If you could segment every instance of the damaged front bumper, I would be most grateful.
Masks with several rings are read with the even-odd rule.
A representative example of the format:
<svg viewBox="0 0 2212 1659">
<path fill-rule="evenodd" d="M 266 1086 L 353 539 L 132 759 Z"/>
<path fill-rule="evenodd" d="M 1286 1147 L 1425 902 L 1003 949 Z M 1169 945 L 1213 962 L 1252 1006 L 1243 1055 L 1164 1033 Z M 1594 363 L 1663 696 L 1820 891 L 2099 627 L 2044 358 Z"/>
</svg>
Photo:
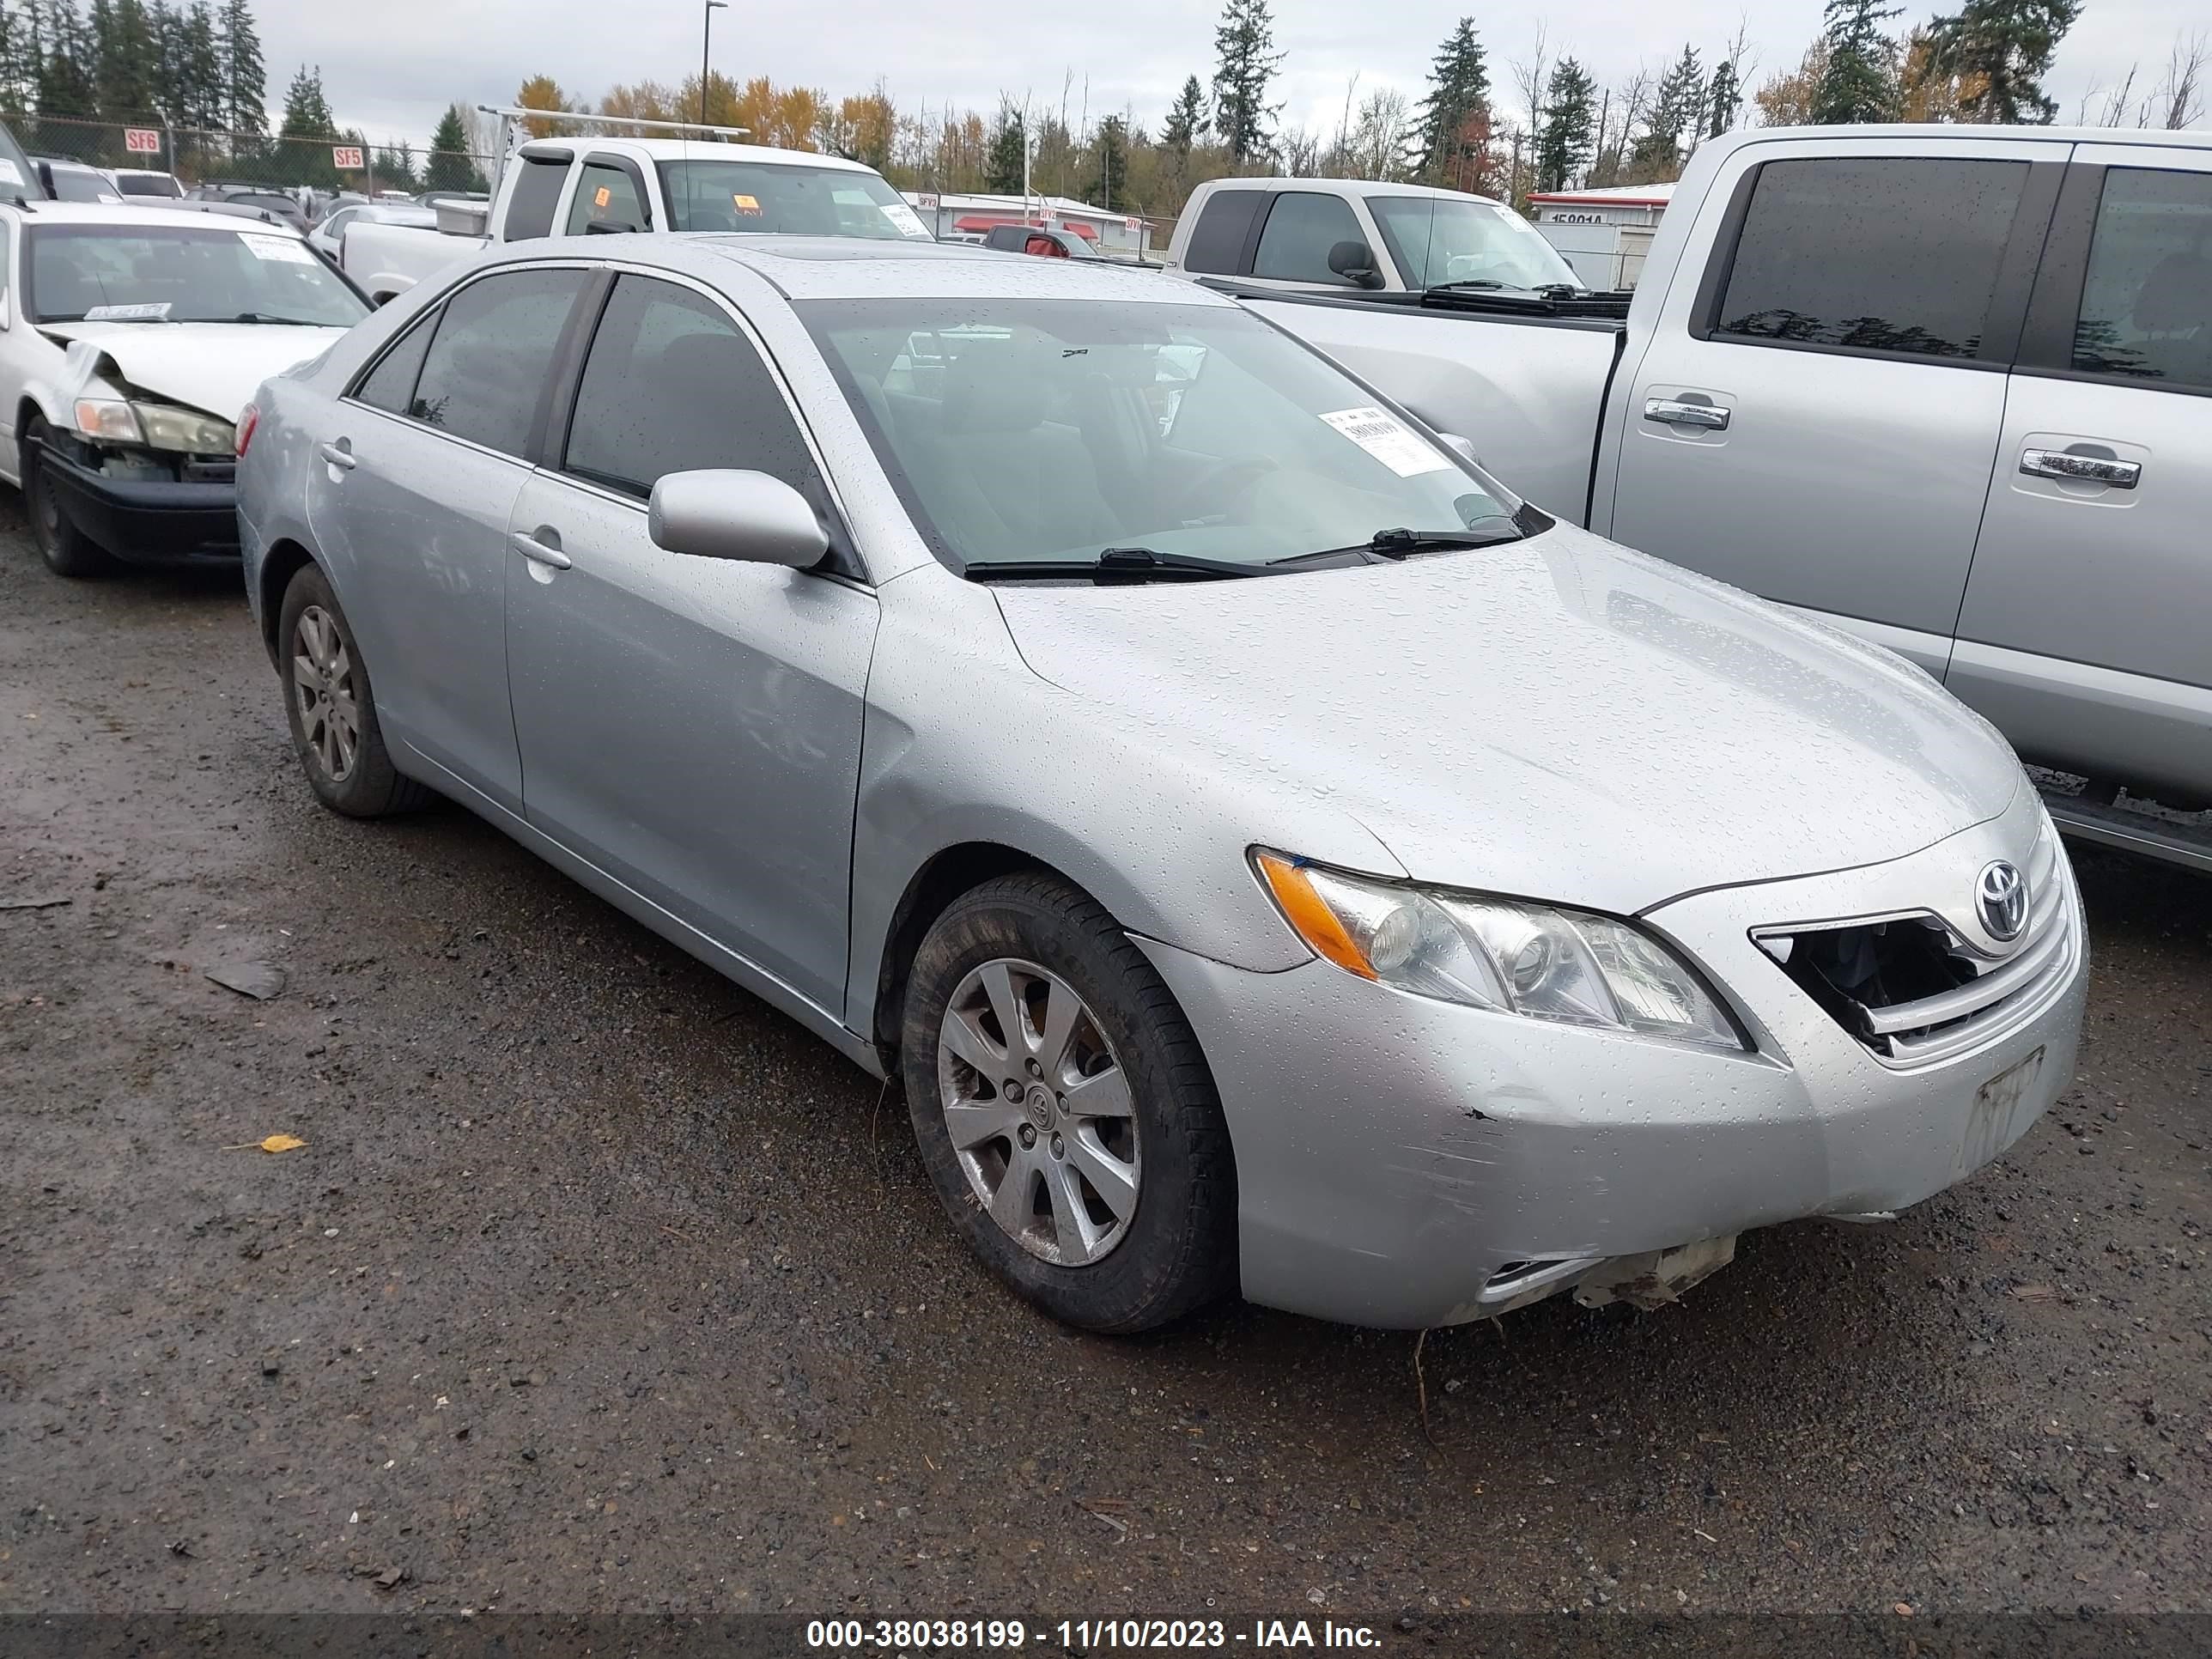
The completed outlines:
<svg viewBox="0 0 2212 1659">
<path fill-rule="evenodd" d="M 1589 1300 L 1663 1301 L 1726 1261 L 1741 1231 L 1805 1217 L 1858 1218 L 1900 1211 L 1954 1183 L 2010 1146 L 2062 1091 L 2073 1073 L 2086 986 L 2086 945 L 2037 1002 L 1938 1064 L 1887 1064 L 1804 992 L 1753 939 L 1773 921 L 1892 910 L 1899 893 L 1972 894 L 1973 873 L 1992 857 L 2026 859 L 2041 817 L 2027 791 L 2016 809 L 1905 859 L 1869 869 L 1698 894 L 1648 912 L 1644 919 L 1721 986 L 1754 1036 L 1756 1052 L 1723 1054 L 1405 995 L 1316 961 L 1279 973 L 1252 973 L 1151 940 L 1141 941 L 1204 1044 L 1228 1120 L 1238 1175 L 1240 1277 L 1248 1300 L 1347 1323 L 1413 1329 L 1482 1318 L 1580 1285 Z M 2079 899 L 2061 858 L 2066 913 L 2079 939 Z"/>
<path fill-rule="evenodd" d="M 127 563 L 234 563 L 240 556 L 235 488 L 227 464 L 182 463 L 179 477 L 116 477 L 103 470 L 101 453 L 80 442 L 51 442 L 45 449 L 46 479 L 61 510 L 76 527 L 105 550 Z M 216 475 L 193 477 L 195 471 Z"/>
</svg>

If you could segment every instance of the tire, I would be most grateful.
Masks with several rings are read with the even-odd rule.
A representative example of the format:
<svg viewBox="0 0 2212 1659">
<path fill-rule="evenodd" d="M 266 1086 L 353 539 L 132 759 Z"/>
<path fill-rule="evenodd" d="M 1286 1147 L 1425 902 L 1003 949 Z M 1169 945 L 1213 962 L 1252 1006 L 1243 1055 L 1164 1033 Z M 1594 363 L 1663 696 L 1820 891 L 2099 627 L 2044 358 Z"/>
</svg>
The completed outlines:
<svg viewBox="0 0 2212 1659">
<path fill-rule="evenodd" d="M 307 782 L 325 805 L 349 817 L 377 817 L 417 809 L 435 798 L 431 790 L 397 771 L 381 736 L 368 676 L 349 623 L 323 572 L 312 564 L 302 567 L 288 584 L 280 609 L 277 638 L 288 725 Z"/>
<path fill-rule="evenodd" d="M 1066 1324 L 1107 1334 L 1136 1334 L 1169 1322 L 1234 1286 L 1237 1207 L 1233 1156 L 1218 1097 L 1196 1037 L 1152 965 L 1101 905 L 1054 876 L 1024 872 L 988 881 L 955 901 L 927 931 L 909 973 L 902 1024 L 902 1073 L 922 1160 L 950 1216 L 983 1261 L 1024 1297 Z M 1022 1028 L 1011 1045 L 999 1009 L 1010 1007 Z"/>
<path fill-rule="evenodd" d="M 34 416 L 26 428 L 20 451 L 25 512 L 43 562 L 56 574 L 75 580 L 111 575 L 119 568 L 119 562 L 75 526 L 46 476 L 48 424 Z"/>
</svg>

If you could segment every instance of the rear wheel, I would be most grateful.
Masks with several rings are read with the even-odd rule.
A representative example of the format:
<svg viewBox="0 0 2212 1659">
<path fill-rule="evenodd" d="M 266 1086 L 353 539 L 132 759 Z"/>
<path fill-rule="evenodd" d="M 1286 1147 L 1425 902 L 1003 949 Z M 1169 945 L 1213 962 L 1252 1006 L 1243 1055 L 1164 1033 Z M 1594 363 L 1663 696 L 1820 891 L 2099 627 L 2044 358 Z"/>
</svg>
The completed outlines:
<svg viewBox="0 0 2212 1659">
<path fill-rule="evenodd" d="M 325 805 L 349 817 L 372 817 L 412 810 L 434 798 L 429 789 L 398 772 L 382 739 L 369 679 L 350 628 L 325 574 L 315 565 L 305 565 L 294 575 L 285 592 L 279 616 L 278 637 L 288 720 L 298 757 L 312 788 Z"/>
<path fill-rule="evenodd" d="M 928 931 L 911 970 L 902 1031 L 903 1079 L 921 1155 L 946 1209 L 979 1255 L 1020 1294 L 1061 1320 L 1096 1331 L 1133 1334 L 1170 1322 L 1234 1284 L 1236 1201 L 1233 1163 L 1218 1099 L 1195 1036 L 1150 962 L 1099 904 L 1057 878 L 1037 872 L 996 878 L 957 900 Z"/>
<path fill-rule="evenodd" d="M 119 562 L 75 526 L 48 474 L 48 425 L 34 416 L 26 428 L 20 450 L 25 509 L 43 562 L 55 574 L 71 579 L 87 579 L 113 574 Z"/>
</svg>

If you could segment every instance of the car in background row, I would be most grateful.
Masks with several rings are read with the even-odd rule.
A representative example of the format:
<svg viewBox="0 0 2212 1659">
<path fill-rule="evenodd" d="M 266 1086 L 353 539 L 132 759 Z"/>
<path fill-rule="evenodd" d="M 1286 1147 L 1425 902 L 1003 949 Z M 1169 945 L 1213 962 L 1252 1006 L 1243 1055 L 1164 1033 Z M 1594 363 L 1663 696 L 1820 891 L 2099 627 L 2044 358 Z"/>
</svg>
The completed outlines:
<svg viewBox="0 0 2212 1659">
<path fill-rule="evenodd" d="M 294 198 L 280 190 L 260 185 L 219 182 L 199 185 L 187 193 L 187 201 L 219 204 L 231 207 L 253 209 L 304 234 L 308 228 L 307 216 Z"/>
<path fill-rule="evenodd" d="M 342 269 L 346 269 L 344 248 L 349 228 L 363 224 L 385 224 L 435 229 L 438 216 L 433 208 L 408 202 L 358 200 L 338 204 L 316 223 L 307 234 L 308 244 Z"/>
<path fill-rule="evenodd" d="M 647 232 L 750 231 L 761 234 L 823 235 L 873 240 L 932 242 L 931 233 L 896 191 L 872 168 L 836 156 L 756 146 L 676 139 L 544 138 L 525 143 L 508 161 L 495 198 L 483 215 L 454 203 L 440 209 L 437 231 L 394 225 L 363 225 L 349 255 L 349 271 L 378 305 L 489 246 L 550 236 Z"/>
<path fill-rule="evenodd" d="M 143 200 L 178 199 L 185 194 L 183 186 L 173 173 L 163 171 L 134 168 L 116 168 L 107 170 L 120 193 L 126 198 Z"/>
<path fill-rule="evenodd" d="M 363 299 L 287 228 L 151 207 L 43 203 L 34 209 L 0 205 L 0 479 L 21 486 L 33 538 L 48 568 L 66 577 L 97 576 L 123 564 L 235 558 L 238 546 L 233 483 L 236 419 L 262 379 L 326 349 L 370 310 Z"/>
<path fill-rule="evenodd" d="M 1259 1303 L 1355 1323 L 1417 1328 L 1478 1319 L 1571 1287 L 1582 1300 L 1661 1301 L 1728 1261 L 1740 1231 L 1807 1216 L 1882 1220 L 1995 1158 L 2061 1093 L 2073 1072 L 2087 977 L 2081 905 L 2051 822 L 2003 740 L 1916 668 L 1827 628 L 1589 535 L 1530 505 L 1371 388 L 1233 301 L 1163 275 L 892 240 L 660 235 L 520 243 L 424 284 L 258 394 L 239 459 L 246 579 L 307 783 L 335 811 L 374 817 L 445 793 L 882 1075 L 902 1079 L 923 1164 L 955 1228 L 1017 1291 L 1081 1327 L 1144 1330 L 1231 1286 Z"/>
<path fill-rule="evenodd" d="M 113 179 L 100 168 L 64 158 L 37 157 L 33 159 L 40 181 L 51 198 L 66 202 L 118 204 L 124 199 Z"/>
</svg>

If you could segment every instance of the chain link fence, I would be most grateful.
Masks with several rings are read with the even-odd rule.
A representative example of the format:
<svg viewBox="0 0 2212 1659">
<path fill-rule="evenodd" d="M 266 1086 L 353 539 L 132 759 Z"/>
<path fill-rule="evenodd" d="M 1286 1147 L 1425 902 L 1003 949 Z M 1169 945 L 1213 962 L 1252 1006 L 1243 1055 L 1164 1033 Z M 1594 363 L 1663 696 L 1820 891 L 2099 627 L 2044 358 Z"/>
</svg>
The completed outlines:
<svg viewBox="0 0 2212 1659">
<path fill-rule="evenodd" d="M 289 191 L 306 187 L 325 191 L 437 189 L 483 191 L 492 171 L 492 156 L 471 151 L 432 151 L 404 143 L 380 146 L 356 145 L 345 139 L 287 138 L 168 124 L 154 116 L 139 124 L 35 116 L 26 117 L 16 128 L 25 149 L 34 157 L 73 161 L 101 168 L 143 168 L 172 173 L 189 188 L 200 184 L 235 183 Z"/>
</svg>

